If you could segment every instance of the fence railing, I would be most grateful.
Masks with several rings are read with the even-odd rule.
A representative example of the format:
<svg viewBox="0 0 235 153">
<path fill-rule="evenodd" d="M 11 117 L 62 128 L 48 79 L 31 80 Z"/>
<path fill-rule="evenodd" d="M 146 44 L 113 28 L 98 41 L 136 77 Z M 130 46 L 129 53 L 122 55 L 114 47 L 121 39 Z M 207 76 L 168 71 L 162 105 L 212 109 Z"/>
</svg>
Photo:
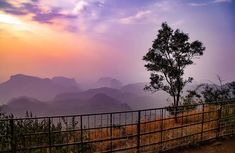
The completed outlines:
<svg viewBox="0 0 235 153">
<path fill-rule="evenodd" d="M 42 117 L 20 118 L 16 118 L 0 119 L 0 152 L 3 153 L 88 153 L 95 152 L 99 153 L 118 152 L 132 153 L 165 151 L 171 149 L 181 146 L 192 144 L 228 135 L 235 135 L 235 102 L 230 101 L 228 102 L 221 102 L 209 104 L 202 104 L 186 106 L 181 106 L 176 110 L 179 110 L 177 117 L 169 113 L 169 108 L 161 108 L 132 111 L 105 113 L 62 116 Z"/>
</svg>

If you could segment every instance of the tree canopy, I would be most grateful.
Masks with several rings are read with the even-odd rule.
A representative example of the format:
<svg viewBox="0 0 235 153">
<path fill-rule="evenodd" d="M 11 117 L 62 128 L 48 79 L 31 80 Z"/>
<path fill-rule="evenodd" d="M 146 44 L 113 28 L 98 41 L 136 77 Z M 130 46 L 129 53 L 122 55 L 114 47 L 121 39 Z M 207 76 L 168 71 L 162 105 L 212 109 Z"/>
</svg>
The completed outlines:
<svg viewBox="0 0 235 153">
<path fill-rule="evenodd" d="M 177 107 L 179 104 L 181 93 L 186 84 L 190 83 L 193 79 L 192 77 L 184 78 L 184 72 L 186 67 L 194 63 L 192 60 L 201 56 L 202 56 L 205 49 L 204 45 L 198 40 L 189 43 L 189 35 L 183 32 L 178 29 L 174 30 L 165 22 L 161 24 L 161 28 L 158 32 L 157 37 L 153 42 L 152 46 L 143 58 L 143 60 L 147 62 L 145 65 L 146 69 L 151 72 L 149 85 L 147 85 L 145 89 L 155 92 L 159 90 L 162 90 L 168 93 L 173 99 L 173 106 Z"/>
</svg>

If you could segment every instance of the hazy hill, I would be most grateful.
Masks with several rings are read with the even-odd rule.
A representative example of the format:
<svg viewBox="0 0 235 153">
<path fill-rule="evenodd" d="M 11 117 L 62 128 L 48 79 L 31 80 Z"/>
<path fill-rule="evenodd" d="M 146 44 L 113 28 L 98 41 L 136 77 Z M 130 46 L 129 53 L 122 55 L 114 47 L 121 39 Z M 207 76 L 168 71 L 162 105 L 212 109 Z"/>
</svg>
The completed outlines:
<svg viewBox="0 0 235 153">
<path fill-rule="evenodd" d="M 108 112 L 113 111 L 120 111 L 131 110 L 130 106 L 124 103 L 119 102 L 119 101 L 108 96 L 104 94 L 97 94 L 91 98 L 87 100 L 87 102 L 94 111 L 103 112 L 110 111 Z"/>
<path fill-rule="evenodd" d="M 13 76 L 7 81 L 1 84 L 0 85 L 0 99 L 2 104 L 5 103 L 4 110 L 10 113 L 13 113 L 19 116 L 24 116 L 26 111 L 32 111 L 36 115 L 42 116 L 49 115 L 62 115 L 100 112 L 121 111 L 133 109 L 142 109 L 166 106 L 167 105 L 166 100 L 169 96 L 163 92 L 152 93 L 144 90 L 146 83 L 135 83 L 122 86 L 118 80 L 110 78 L 103 78 L 98 81 L 102 84 L 99 84 L 105 87 L 93 88 L 83 91 L 78 88 L 78 85 L 74 79 L 63 77 L 55 77 L 51 79 L 45 78 L 45 79 L 37 77 L 19 74 Z M 96 84 L 93 85 L 96 87 Z M 113 86 L 113 88 L 109 87 Z"/>
<path fill-rule="evenodd" d="M 169 97 L 164 93 L 162 92 L 154 93 L 143 91 L 143 89 L 145 85 L 145 83 L 138 83 L 134 84 L 131 84 L 124 86 L 120 89 L 116 89 L 105 87 L 93 89 L 91 89 L 81 92 L 77 92 L 65 93 L 57 95 L 54 100 L 57 101 L 61 101 L 78 100 L 76 101 L 82 100 L 86 100 L 98 94 L 103 94 L 108 96 L 120 102 L 128 104 L 132 109 L 141 109 L 157 107 L 165 106 L 167 105 L 166 100 Z M 99 102 L 98 98 L 96 101 Z"/>
<path fill-rule="evenodd" d="M 117 88 L 121 88 L 122 84 L 120 81 L 114 78 L 107 77 L 104 77 L 100 78 L 97 82 L 97 87 L 104 87 Z"/>
<path fill-rule="evenodd" d="M 138 82 L 140 83 L 134 83 L 123 86 L 120 90 L 126 93 L 132 94 L 135 96 L 125 96 L 124 100 L 123 101 L 127 103 L 131 106 L 132 109 L 143 109 L 150 108 L 163 107 L 169 105 L 169 103 L 167 103 L 167 99 L 170 97 L 165 93 L 166 92 L 160 91 L 153 93 L 149 91 L 145 91 L 144 88 L 147 83 L 143 82 Z"/>
<path fill-rule="evenodd" d="M 7 113 L 9 114 L 11 113 L 19 117 L 24 117 L 26 113 L 26 111 L 34 113 L 32 114 L 38 116 L 59 115 L 68 115 L 75 114 L 90 113 L 107 112 L 120 111 L 131 110 L 130 106 L 126 104 L 120 102 L 104 94 L 97 94 L 86 100 L 73 100 L 57 101 L 53 101 L 49 103 L 44 102 L 28 97 L 21 97 L 13 99 L 7 104 L 2 108 L 2 111 Z"/>
<path fill-rule="evenodd" d="M 138 93 L 146 93 L 148 92 L 144 91 L 144 88 L 147 83 L 143 82 L 138 82 L 140 83 L 135 83 L 129 84 L 122 86 L 121 90 L 125 92 Z"/>
<path fill-rule="evenodd" d="M 55 95 L 60 94 L 58 93 L 70 92 L 79 91 L 79 87 L 78 89 L 76 82 L 74 80 L 60 77 L 52 78 L 54 79 L 42 78 L 20 74 L 16 75 L 11 76 L 9 80 L 1 84 L 0 85 L 0 104 L 3 104 L 10 100 L 10 99 L 19 97 L 24 96 L 26 96 L 38 99 L 43 101 L 47 101 L 53 99 Z"/>
<path fill-rule="evenodd" d="M 90 96 L 85 99 L 84 98 L 79 99 L 79 97 L 75 98 L 62 99 L 56 100 L 56 99 L 51 103 L 50 104 L 53 112 L 55 112 L 58 114 L 73 114 L 90 113 L 105 112 L 120 111 L 131 110 L 131 108 L 130 106 L 119 101 L 110 97 L 105 94 L 99 93 L 95 94 Z"/>
<path fill-rule="evenodd" d="M 106 95 L 111 97 L 113 98 L 117 98 L 121 96 L 122 94 L 122 92 L 120 90 L 107 87 L 100 87 L 102 88 L 89 89 L 85 91 L 81 92 L 74 92 L 58 94 L 55 98 L 55 100 L 59 101 L 61 100 L 78 99 L 88 99 L 97 94 L 106 94 Z"/>
<path fill-rule="evenodd" d="M 9 112 L 9 114 L 11 113 L 15 115 L 16 116 L 25 116 L 26 112 L 27 111 L 35 113 L 35 115 L 39 115 L 46 114 L 48 111 L 48 107 L 47 103 L 42 102 L 36 99 L 28 97 L 18 97 L 20 98 L 15 98 L 11 100 L 10 101 L 10 102 L 3 107 L 3 111 L 5 112 Z"/>
<path fill-rule="evenodd" d="M 55 77 L 54 77 L 51 79 L 53 83 L 54 82 L 55 84 L 62 85 L 60 86 L 71 88 L 78 89 L 78 84 L 75 79 L 71 78 L 67 78 L 62 76 L 57 76 Z"/>
</svg>

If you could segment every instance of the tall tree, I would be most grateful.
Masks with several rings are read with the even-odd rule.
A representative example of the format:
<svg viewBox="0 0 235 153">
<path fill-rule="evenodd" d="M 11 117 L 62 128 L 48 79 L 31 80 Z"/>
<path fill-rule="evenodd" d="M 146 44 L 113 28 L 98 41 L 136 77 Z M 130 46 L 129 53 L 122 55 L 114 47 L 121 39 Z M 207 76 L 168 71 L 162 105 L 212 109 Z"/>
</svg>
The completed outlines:
<svg viewBox="0 0 235 153">
<path fill-rule="evenodd" d="M 161 24 L 161 28 L 158 32 L 157 37 L 153 42 L 152 46 L 147 53 L 142 59 L 147 62 L 145 65 L 146 69 L 151 72 L 149 85 L 147 85 L 145 89 L 155 92 L 159 90 L 162 90 L 168 93 L 173 99 L 173 105 L 175 108 L 174 112 L 176 118 L 177 112 L 182 91 L 186 84 L 191 83 L 194 78 L 190 77 L 186 79 L 184 77 L 184 71 L 187 66 L 193 64 L 193 59 L 203 55 L 205 48 L 201 42 L 197 40 L 198 41 L 189 42 L 189 35 L 183 32 L 178 29 L 174 30 L 165 22 Z"/>
</svg>

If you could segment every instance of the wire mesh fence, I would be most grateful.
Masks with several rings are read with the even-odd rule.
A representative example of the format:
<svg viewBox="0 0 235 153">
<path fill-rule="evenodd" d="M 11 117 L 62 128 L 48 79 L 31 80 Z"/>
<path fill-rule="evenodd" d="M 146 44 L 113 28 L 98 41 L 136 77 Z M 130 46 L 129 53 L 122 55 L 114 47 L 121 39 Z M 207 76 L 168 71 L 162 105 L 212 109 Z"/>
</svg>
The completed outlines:
<svg viewBox="0 0 235 153">
<path fill-rule="evenodd" d="M 0 152 L 3 153 L 91 153 L 95 152 L 99 153 L 122 152 L 128 153 L 153 152 L 164 151 L 181 146 L 192 144 L 228 135 L 235 135 L 235 102 L 230 101 L 228 102 L 220 102 L 208 104 L 201 104 L 186 106 L 181 106 L 177 108 L 177 115 L 170 113 L 169 108 L 161 108 L 132 111 L 105 113 L 63 116 L 19 118 L 0 119 Z M 171 109 L 174 110 L 173 106 Z"/>
</svg>

